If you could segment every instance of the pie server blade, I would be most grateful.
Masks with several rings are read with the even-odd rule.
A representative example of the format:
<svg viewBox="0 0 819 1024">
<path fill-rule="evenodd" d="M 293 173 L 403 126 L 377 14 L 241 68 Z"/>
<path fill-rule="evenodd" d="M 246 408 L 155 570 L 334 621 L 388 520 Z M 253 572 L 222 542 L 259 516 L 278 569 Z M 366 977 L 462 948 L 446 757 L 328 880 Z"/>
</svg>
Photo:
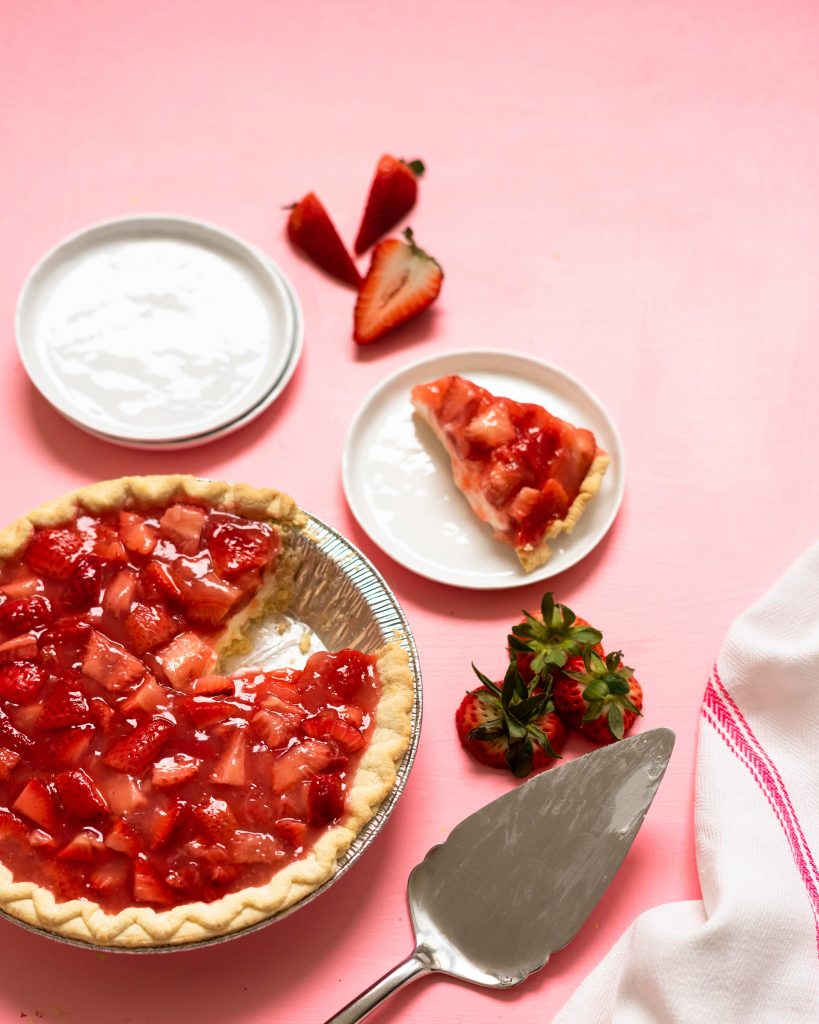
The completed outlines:
<svg viewBox="0 0 819 1024">
<path fill-rule="evenodd" d="M 506 988 L 520 983 L 574 937 L 606 889 L 634 840 L 663 776 L 674 744 L 674 733 L 667 729 L 656 729 L 610 745 L 541 774 L 475 812 L 455 827 L 445 842 L 432 848 L 410 874 L 408 896 L 417 945 L 411 956 L 326 1023 L 352 1024 L 363 1019 L 395 991 L 426 973 L 441 972 L 483 986 Z"/>
</svg>

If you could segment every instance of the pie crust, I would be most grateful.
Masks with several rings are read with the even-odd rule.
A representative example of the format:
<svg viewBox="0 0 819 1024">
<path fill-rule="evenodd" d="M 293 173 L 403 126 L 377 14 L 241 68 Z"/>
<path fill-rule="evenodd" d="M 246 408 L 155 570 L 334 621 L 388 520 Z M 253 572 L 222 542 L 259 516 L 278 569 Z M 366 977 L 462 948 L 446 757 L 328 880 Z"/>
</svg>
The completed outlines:
<svg viewBox="0 0 819 1024">
<path fill-rule="evenodd" d="M 332 877 L 342 856 L 394 787 L 398 766 L 410 743 L 413 685 L 406 652 L 396 643 L 389 643 L 377 652 L 376 668 L 381 686 L 373 733 L 346 792 L 345 817 L 324 832 L 305 855 L 281 868 L 265 885 L 229 893 L 211 902 L 191 902 L 160 911 L 138 905 L 110 915 L 88 898 L 58 902 L 50 890 L 32 882 L 14 880 L 10 870 L 0 862 L 0 909 L 28 925 L 91 944 L 134 949 L 204 942 L 254 925 L 293 906 Z M 253 618 L 289 604 L 298 557 L 291 537 L 305 525 L 306 518 L 290 497 L 273 490 L 199 479 L 188 475 L 129 477 L 93 484 L 44 505 L 0 531 L 0 564 L 23 551 L 36 527 L 57 526 L 73 520 L 81 509 L 96 514 L 121 509 L 164 506 L 179 499 L 196 498 L 214 508 L 268 523 L 280 533 L 282 542 L 274 573 L 256 596 L 227 626 L 217 646 L 223 652 L 240 638 L 245 625 Z"/>
</svg>

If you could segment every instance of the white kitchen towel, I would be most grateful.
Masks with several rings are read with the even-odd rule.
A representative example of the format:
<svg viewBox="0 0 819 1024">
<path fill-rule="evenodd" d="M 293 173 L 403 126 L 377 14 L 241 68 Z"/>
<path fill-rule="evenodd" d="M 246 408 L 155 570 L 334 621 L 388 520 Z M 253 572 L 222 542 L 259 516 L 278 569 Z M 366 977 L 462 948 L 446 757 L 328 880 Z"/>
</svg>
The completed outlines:
<svg viewBox="0 0 819 1024">
<path fill-rule="evenodd" d="M 706 688 L 699 727 L 695 808 L 696 853 L 702 900 L 663 905 L 641 915 L 555 1017 L 557 1024 L 819 1024 L 819 655 L 819 543 L 802 556 L 769 592 L 732 625 Z"/>
</svg>

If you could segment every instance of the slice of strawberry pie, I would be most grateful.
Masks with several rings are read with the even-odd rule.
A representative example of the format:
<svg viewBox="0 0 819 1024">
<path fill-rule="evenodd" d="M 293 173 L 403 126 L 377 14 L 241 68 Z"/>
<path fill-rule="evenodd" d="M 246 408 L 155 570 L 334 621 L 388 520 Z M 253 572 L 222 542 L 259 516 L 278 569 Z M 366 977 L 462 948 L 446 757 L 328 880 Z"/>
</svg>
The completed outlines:
<svg viewBox="0 0 819 1024">
<path fill-rule="evenodd" d="M 395 643 L 373 653 L 352 650 L 313 653 L 302 669 L 220 671 L 220 663 L 245 645 L 250 622 L 289 604 L 293 589 L 298 535 L 305 519 L 292 500 L 276 492 L 176 476 L 131 478 L 95 485 L 41 508 L 0 533 L 0 909 L 26 923 L 88 943 L 136 947 L 203 941 L 251 925 L 290 906 L 329 879 L 342 855 L 391 789 L 410 735 L 412 685 L 406 655 Z"/>
<path fill-rule="evenodd" d="M 447 376 L 413 388 L 411 397 L 416 412 L 428 424 L 450 457 L 454 482 L 467 499 L 475 515 L 491 527 L 496 538 L 514 547 L 523 568 L 528 572 L 547 562 L 551 552 L 548 542 L 563 532 L 571 532 L 591 498 L 598 492 L 609 458 L 599 447 L 592 432 L 559 419 L 540 406 L 499 397 L 461 376 Z"/>
</svg>

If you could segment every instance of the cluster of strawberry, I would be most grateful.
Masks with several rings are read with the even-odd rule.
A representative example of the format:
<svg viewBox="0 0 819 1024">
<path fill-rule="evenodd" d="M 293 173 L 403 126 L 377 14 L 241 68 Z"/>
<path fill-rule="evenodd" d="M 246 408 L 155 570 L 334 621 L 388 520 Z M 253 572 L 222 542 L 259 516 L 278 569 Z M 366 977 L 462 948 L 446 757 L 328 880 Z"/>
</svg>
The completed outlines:
<svg viewBox="0 0 819 1024">
<path fill-rule="evenodd" d="M 642 688 L 630 668 L 623 665 L 621 651 L 603 652 L 601 632 L 546 593 L 537 616 L 526 612 L 521 623 L 513 627 L 508 637 L 509 666 L 502 682 L 493 682 L 472 666 L 482 685 L 467 693 L 456 713 L 457 734 L 466 750 L 481 763 L 498 768 L 507 768 L 520 778 L 550 765 L 560 754 L 571 727 L 596 744 L 607 744 L 621 739 L 641 713 L 643 698 Z"/>
<path fill-rule="evenodd" d="M 438 297 L 444 272 L 436 261 L 416 245 L 410 228 L 404 232 L 405 242 L 395 238 L 380 242 L 374 247 L 369 271 L 363 279 L 322 202 L 311 192 L 291 207 L 287 227 L 289 240 L 327 273 L 354 287 L 358 293 L 354 314 L 354 341 L 359 344 L 369 344 L 419 314 Z M 413 207 L 417 199 L 417 180 L 425 168 L 420 160 L 404 161 L 385 154 L 378 163 L 354 246 L 355 255 L 361 255 L 401 220 Z"/>
</svg>

